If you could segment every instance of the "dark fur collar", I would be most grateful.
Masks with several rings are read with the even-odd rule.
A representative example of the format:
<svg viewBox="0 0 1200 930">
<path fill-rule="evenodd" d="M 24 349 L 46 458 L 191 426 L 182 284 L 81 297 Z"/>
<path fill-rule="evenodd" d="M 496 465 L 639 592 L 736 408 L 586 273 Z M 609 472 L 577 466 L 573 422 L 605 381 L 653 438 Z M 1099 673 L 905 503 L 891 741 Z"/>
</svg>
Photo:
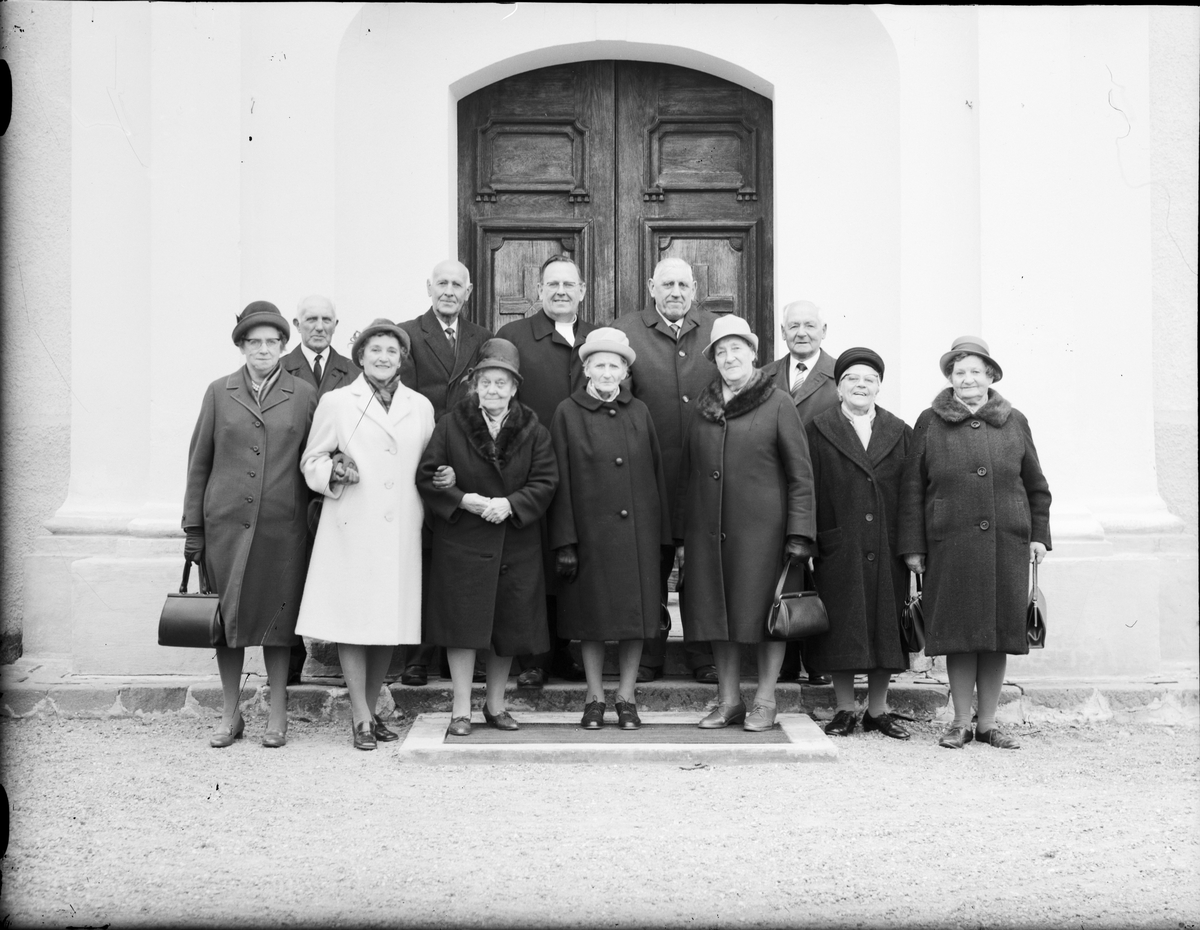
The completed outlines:
<svg viewBox="0 0 1200 930">
<path fill-rule="evenodd" d="M 532 410 L 515 399 L 511 401 L 508 416 L 494 441 L 490 435 L 476 396 L 470 393 L 455 405 L 453 413 L 456 422 L 464 432 L 470 444 L 480 457 L 502 469 L 533 432 L 538 424 L 537 416 Z"/>
<path fill-rule="evenodd" d="M 776 388 L 769 377 L 765 376 L 761 370 L 756 370 L 752 375 L 747 385 L 725 405 L 722 392 L 723 382 L 719 375 L 702 391 L 698 401 L 698 409 L 701 416 L 714 423 L 721 423 L 730 418 L 735 418 L 751 411 L 762 405 Z"/>
<path fill-rule="evenodd" d="M 1012 406 L 993 388 L 989 388 L 988 399 L 982 407 L 974 413 L 954 397 L 952 387 L 947 387 L 935 397 L 931 405 L 934 412 L 947 423 L 957 424 L 969 419 L 979 419 L 994 427 L 1002 427 L 1012 412 Z"/>
</svg>

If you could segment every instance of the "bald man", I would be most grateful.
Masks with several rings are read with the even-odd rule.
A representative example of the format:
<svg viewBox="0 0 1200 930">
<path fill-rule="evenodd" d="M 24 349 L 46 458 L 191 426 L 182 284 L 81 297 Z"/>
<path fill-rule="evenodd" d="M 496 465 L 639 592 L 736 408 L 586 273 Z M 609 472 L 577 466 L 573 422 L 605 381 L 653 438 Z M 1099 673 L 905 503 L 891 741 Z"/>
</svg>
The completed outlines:
<svg viewBox="0 0 1200 930">
<path fill-rule="evenodd" d="M 630 392 L 649 407 L 660 445 L 669 503 L 676 499 L 684 440 L 697 396 L 717 375 L 716 366 L 702 354 L 718 315 L 693 306 L 696 290 L 692 269 L 686 261 L 674 257 L 660 260 L 647 284 L 652 305 L 639 313 L 622 315 L 613 325 L 625 332 L 638 358 L 629 375 Z M 697 681 L 716 684 L 716 673 L 710 647 L 705 643 L 685 643 L 686 660 Z M 659 639 L 645 644 L 637 680 L 648 681 L 662 676 L 667 634 L 663 633 Z M 664 551 L 660 565 L 662 602 L 666 602 L 668 577 L 674 565 L 674 551 Z M 682 514 L 673 513 L 672 535 L 681 542 L 683 537 Z"/>
<path fill-rule="evenodd" d="M 330 391 L 351 383 L 359 375 L 359 369 L 350 359 L 338 353 L 331 345 L 338 323 L 334 302 L 323 295 L 312 294 L 299 301 L 293 323 L 301 341 L 299 345 L 281 359 L 282 368 L 316 388 L 319 398 Z M 306 647 L 301 639 L 292 649 L 289 664 L 288 684 L 300 684 L 302 669 L 307 657 Z"/>
</svg>

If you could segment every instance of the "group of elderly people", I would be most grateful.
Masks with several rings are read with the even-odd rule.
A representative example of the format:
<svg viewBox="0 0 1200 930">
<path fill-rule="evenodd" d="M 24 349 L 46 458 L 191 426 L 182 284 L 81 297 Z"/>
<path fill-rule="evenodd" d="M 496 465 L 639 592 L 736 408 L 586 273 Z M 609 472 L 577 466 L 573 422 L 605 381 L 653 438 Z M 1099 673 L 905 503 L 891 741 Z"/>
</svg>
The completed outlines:
<svg viewBox="0 0 1200 930">
<path fill-rule="evenodd" d="M 465 266 L 446 261 L 433 270 L 428 314 L 402 325 L 379 318 L 355 336 L 349 361 L 318 338 L 280 362 L 291 329 L 275 305 L 259 301 L 246 306 L 232 333 L 246 365 L 208 386 L 191 443 L 183 522 L 187 557 L 203 563 L 220 597 L 226 644 L 217 648 L 225 711 L 209 743 L 224 748 L 243 736 L 238 684 L 246 646 L 263 646 L 271 697 L 264 747 L 285 745 L 288 656 L 299 635 L 336 642 L 353 714 L 353 746 L 363 750 L 396 738 L 375 707 L 396 644 L 444 648 L 454 689 L 449 736 L 471 734 L 471 681 L 486 679 L 483 720 L 501 731 L 519 728 L 504 703 L 513 658 L 540 672 L 558 644 L 578 640 L 587 687 L 581 726 L 598 730 L 608 709 L 602 678 L 606 642 L 618 642 L 617 726 L 639 729 L 635 687 L 665 637 L 666 576 L 677 564 L 685 641 L 715 667 L 719 698 L 698 726 L 766 731 L 776 723 L 775 688 L 791 644 L 769 638 L 765 624 L 780 574 L 792 563 L 811 565 L 830 629 L 804 641 L 799 652 L 810 674 L 830 674 L 838 705 L 826 733 L 845 737 L 856 730 L 855 675 L 867 676 L 868 700 L 861 728 L 903 740 L 911 735 L 886 704 L 889 681 L 909 664 L 899 622 L 911 572 L 923 575 L 927 655 L 945 655 L 955 716 L 939 745 L 958 749 L 971 739 L 1009 750 L 1019 745 L 994 724 L 1008 654 L 1026 654 L 1025 616 L 1029 566 L 1049 549 L 1049 492 L 1026 419 L 991 387 L 1003 374 L 982 338 L 960 337 L 939 362 L 948 385 L 911 427 L 876 403 L 885 374 L 884 359 L 868 347 L 851 347 L 834 360 L 820 348 L 827 326 L 809 302 L 788 305 L 781 325 L 790 355 L 760 370 L 758 338 L 744 319 L 693 308 L 694 280 L 685 261 L 664 259 L 649 282 L 654 308 L 597 329 L 578 317 L 585 286 L 571 257 L 558 254 L 541 267 L 540 309 L 491 335 L 458 314 L 472 289 Z M 742 645 L 756 647 L 757 687 L 748 707 L 740 681 Z M 295 323 L 308 337 L 311 316 L 303 301 Z M 316 323 L 331 337 L 337 318 Z M 336 391 L 324 383 L 339 371 Z"/>
</svg>

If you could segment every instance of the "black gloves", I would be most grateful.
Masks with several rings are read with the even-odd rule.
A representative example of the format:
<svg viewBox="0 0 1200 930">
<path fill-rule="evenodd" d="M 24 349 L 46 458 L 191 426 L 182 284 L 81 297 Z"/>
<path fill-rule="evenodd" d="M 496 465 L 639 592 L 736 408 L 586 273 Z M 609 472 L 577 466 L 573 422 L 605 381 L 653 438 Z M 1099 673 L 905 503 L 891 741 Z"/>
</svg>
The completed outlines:
<svg viewBox="0 0 1200 930">
<path fill-rule="evenodd" d="M 203 530 L 191 529 L 185 531 L 187 535 L 185 540 L 184 553 L 185 560 L 199 564 L 201 561 L 205 545 L 205 536 Z"/>
<path fill-rule="evenodd" d="M 568 582 L 573 582 L 577 574 L 578 568 L 578 562 L 577 547 L 572 544 L 556 549 L 556 572 L 558 576 Z"/>
<path fill-rule="evenodd" d="M 786 540 L 785 547 L 785 557 L 801 561 L 816 557 L 816 548 L 812 541 L 799 535 L 789 535 Z"/>
</svg>

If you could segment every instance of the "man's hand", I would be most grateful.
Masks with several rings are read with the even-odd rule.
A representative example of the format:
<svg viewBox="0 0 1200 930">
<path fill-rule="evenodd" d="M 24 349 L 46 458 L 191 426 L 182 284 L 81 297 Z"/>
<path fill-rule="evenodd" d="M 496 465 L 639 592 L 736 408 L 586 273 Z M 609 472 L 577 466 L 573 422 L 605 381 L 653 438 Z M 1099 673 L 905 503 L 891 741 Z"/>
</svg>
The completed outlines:
<svg viewBox="0 0 1200 930">
<path fill-rule="evenodd" d="M 925 570 L 925 556 L 922 554 L 910 554 L 902 556 L 909 570 L 917 574 L 923 574 Z"/>
<path fill-rule="evenodd" d="M 333 465 L 329 484 L 343 484 L 350 485 L 358 483 L 359 475 L 356 464 L 349 456 L 339 450 L 330 457 Z"/>
<path fill-rule="evenodd" d="M 437 467 L 432 482 L 434 488 L 440 490 L 452 488 L 456 485 L 456 475 L 454 469 L 450 466 L 445 465 Z"/>
<path fill-rule="evenodd" d="M 512 512 L 511 506 L 506 498 L 492 498 L 481 515 L 486 520 L 492 523 L 498 524 L 502 522 L 510 516 Z"/>
</svg>

